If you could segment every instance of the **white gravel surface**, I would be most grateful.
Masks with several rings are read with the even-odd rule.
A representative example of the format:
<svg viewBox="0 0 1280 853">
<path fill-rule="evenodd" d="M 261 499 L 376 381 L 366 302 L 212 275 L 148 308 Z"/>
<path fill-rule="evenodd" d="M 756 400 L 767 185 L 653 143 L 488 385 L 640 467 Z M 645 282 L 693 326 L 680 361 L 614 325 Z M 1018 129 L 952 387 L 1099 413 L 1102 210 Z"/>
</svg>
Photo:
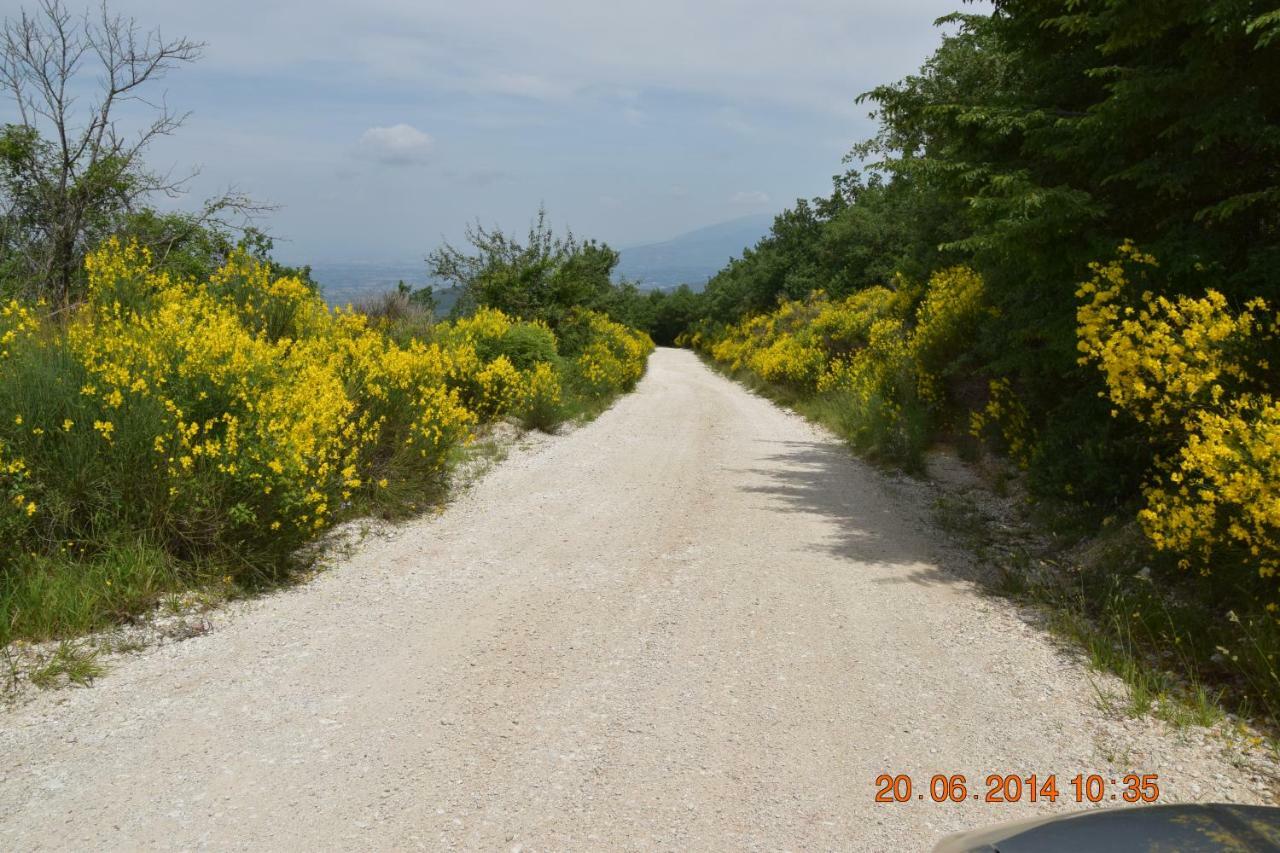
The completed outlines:
<svg viewBox="0 0 1280 853">
<path fill-rule="evenodd" d="M 1267 792 L 1216 738 L 1168 731 L 1154 721 L 1118 721 L 1100 710 L 1085 667 L 1005 605 L 961 580 L 914 487 L 898 484 L 855 460 L 830 436 L 710 372 L 686 351 L 658 350 L 638 390 L 585 428 L 514 453 L 438 517 L 415 521 L 374 540 L 309 584 L 243 606 L 203 636 L 113 660 L 111 672 L 93 688 L 52 691 L 0 714 L 0 848 L 7 849 L 760 849 L 927 850 L 945 831 L 1077 808 L 1065 779 L 1080 771 L 1159 773 L 1163 802 L 1209 799 L 1266 802 Z M 979 792 L 988 773 L 1059 774 L 1058 804 L 933 804 L 927 779 L 938 773 L 964 773 Z M 873 780 L 881 773 L 912 774 L 925 801 L 876 805 Z"/>
</svg>

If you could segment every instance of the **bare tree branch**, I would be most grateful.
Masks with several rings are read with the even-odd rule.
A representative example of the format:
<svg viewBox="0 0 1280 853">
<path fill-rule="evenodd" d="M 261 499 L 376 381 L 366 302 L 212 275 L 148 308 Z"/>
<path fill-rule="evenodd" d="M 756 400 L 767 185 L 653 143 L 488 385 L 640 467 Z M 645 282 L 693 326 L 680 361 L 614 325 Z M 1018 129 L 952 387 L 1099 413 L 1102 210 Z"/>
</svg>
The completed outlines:
<svg viewBox="0 0 1280 853">
<path fill-rule="evenodd" d="M 134 19 L 111 13 L 105 3 L 77 19 L 61 0 L 39 0 L 35 9 L 5 20 L 0 31 L 0 91 L 15 104 L 18 122 L 3 126 L 5 157 L 0 165 L 4 221 L 0 236 L 0 250 L 26 258 L 32 272 L 44 277 L 43 285 L 58 301 L 68 301 L 89 241 L 100 237 L 151 196 L 179 196 L 196 172 L 177 179 L 170 173 L 153 173 L 145 167 L 144 156 L 151 143 L 180 129 L 190 114 L 171 110 L 163 94 L 157 99 L 147 96 L 146 89 L 174 69 L 199 59 L 205 45 L 187 38 L 166 39 L 158 30 L 143 30 Z M 224 214 L 246 216 L 263 209 L 238 192 L 209 201 L 192 222 L 211 223 Z M 127 102 L 150 107 L 153 117 L 127 133 L 117 123 L 118 109 Z M 97 96 L 83 108 L 77 103 L 78 81 L 91 67 L 96 68 Z"/>
</svg>

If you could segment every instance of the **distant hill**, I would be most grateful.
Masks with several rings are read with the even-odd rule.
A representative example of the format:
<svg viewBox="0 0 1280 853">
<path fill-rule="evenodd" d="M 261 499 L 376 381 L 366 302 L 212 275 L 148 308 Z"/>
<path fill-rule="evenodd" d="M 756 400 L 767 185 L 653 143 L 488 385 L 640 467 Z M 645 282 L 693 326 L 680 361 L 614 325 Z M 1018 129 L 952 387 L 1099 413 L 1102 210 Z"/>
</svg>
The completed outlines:
<svg viewBox="0 0 1280 853">
<path fill-rule="evenodd" d="M 621 259 L 614 276 L 638 281 L 643 289 L 667 289 L 686 282 L 697 291 L 733 257 L 742 255 L 744 248 L 753 246 L 769 231 L 773 221 L 773 215 L 751 215 L 695 230 L 666 241 L 632 247 L 620 250 Z"/>
</svg>

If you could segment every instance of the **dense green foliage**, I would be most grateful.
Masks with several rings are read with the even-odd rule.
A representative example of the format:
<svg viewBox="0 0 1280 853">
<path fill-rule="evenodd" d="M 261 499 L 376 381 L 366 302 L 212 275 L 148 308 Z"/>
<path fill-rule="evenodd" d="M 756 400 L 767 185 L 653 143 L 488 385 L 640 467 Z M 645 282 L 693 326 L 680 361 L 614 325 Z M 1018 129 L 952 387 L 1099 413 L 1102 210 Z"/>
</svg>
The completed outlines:
<svg viewBox="0 0 1280 853">
<path fill-rule="evenodd" d="M 482 305 L 522 319 L 543 321 L 554 329 L 575 307 L 601 309 L 614 290 L 610 276 L 619 259 L 616 251 L 594 240 L 580 240 L 571 233 L 559 237 L 548 223 L 546 211 L 540 208 L 524 242 L 498 229 L 476 224 L 466 230 L 470 253 L 446 243 L 428 257 L 431 275 L 462 290 L 456 311 L 463 314 Z"/>
<path fill-rule="evenodd" d="M 619 260 L 618 252 L 595 240 L 580 240 L 570 232 L 560 237 L 550 226 L 546 211 L 540 209 L 523 242 L 499 229 L 475 225 L 467 230 L 468 250 L 445 244 L 427 258 L 431 274 L 462 292 L 451 314 L 463 316 L 481 306 L 493 308 L 523 319 L 541 321 L 556 330 L 579 309 L 598 311 L 627 326 L 647 332 L 658 343 L 667 345 L 701 316 L 698 296 L 686 285 L 671 291 L 643 291 L 630 281 L 615 282 L 613 275 Z M 429 292 L 405 295 L 429 297 Z"/>
<path fill-rule="evenodd" d="M 1199 293 L 1209 283 L 1234 301 L 1280 291 L 1280 16 L 1257 0 L 1160 3 L 1073 3 L 1044 0 L 998 0 L 991 15 L 954 15 L 942 20 L 950 32 L 919 73 L 861 96 L 876 107 L 881 129 L 849 155 L 864 168 L 838 177 L 831 197 L 798 203 L 778 217 L 771 234 L 716 276 L 699 299 L 700 329 L 709 330 L 821 290 L 837 298 L 877 284 L 923 282 L 933 270 L 963 262 L 982 275 L 992 310 L 966 352 L 979 390 L 991 379 L 1006 380 L 1021 402 L 1036 436 L 1027 459 L 1031 481 L 1041 493 L 1090 495 L 1094 506 L 1115 506 L 1133 498 L 1151 461 L 1151 449 L 1128 420 L 1111 418 L 1098 371 L 1077 362 L 1075 289 L 1090 276 L 1088 266 L 1129 238 L 1162 260 L 1161 288 L 1170 293 Z"/>
</svg>

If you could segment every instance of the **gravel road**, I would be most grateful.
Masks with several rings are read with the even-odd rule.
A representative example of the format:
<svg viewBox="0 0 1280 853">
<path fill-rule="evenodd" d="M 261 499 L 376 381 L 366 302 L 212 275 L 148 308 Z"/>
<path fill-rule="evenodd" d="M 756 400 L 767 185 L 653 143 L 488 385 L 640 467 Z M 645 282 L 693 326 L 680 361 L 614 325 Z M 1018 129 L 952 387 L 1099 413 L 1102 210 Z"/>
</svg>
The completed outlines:
<svg viewBox="0 0 1280 853">
<path fill-rule="evenodd" d="M 709 371 L 688 351 L 658 350 L 639 389 L 581 430 L 516 451 L 442 513 L 374 538 L 311 583 L 244 605 L 207 635 L 113 660 L 111 672 L 93 688 L 52 691 L 0 714 L 0 849 L 825 849 L 926 850 L 945 832 L 1001 820 L 1077 809 L 1067 778 L 1079 772 L 1159 772 L 1163 802 L 1210 799 L 1264 802 L 1267 794 L 1209 740 L 1166 731 L 1156 722 L 1118 722 L 1100 709 L 1086 668 L 1000 600 L 987 598 L 962 579 L 916 488 L 861 465 L 832 437 Z M 933 804 L 926 785 L 932 773 L 965 774 L 979 792 L 988 773 L 1059 774 L 1057 804 Z M 876 805 L 874 780 L 882 772 L 916 777 L 912 803 Z"/>
</svg>

